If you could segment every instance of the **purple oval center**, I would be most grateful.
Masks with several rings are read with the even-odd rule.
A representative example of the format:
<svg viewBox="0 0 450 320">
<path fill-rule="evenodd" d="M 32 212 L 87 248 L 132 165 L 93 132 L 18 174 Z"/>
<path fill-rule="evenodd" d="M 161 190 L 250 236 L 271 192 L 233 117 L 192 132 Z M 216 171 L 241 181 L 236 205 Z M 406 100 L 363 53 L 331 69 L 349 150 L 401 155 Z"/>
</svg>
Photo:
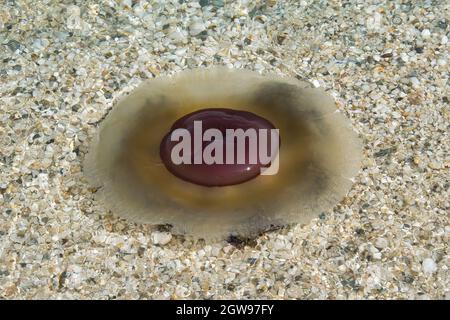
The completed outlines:
<svg viewBox="0 0 450 320">
<path fill-rule="evenodd" d="M 260 174 L 262 167 L 267 167 L 271 164 L 263 161 L 259 154 L 260 146 L 264 146 L 264 141 L 260 137 L 265 133 L 259 129 L 265 129 L 267 145 L 267 155 L 273 159 L 276 154 L 271 153 L 271 129 L 276 129 L 271 122 L 250 112 L 231 109 L 218 108 L 216 109 L 203 109 L 186 115 L 176 121 L 172 126 L 169 133 L 162 140 L 160 146 L 160 156 L 167 169 L 176 176 L 189 182 L 204 186 L 223 186 L 239 184 L 254 178 Z M 217 129 L 212 131 L 207 129 Z"/>
</svg>

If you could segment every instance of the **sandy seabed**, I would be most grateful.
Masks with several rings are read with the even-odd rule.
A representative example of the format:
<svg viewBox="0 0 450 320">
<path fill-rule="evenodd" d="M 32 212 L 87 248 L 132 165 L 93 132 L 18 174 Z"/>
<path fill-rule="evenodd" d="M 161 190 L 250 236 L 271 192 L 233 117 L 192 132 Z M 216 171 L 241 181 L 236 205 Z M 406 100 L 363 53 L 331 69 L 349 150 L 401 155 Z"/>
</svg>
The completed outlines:
<svg viewBox="0 0 450 320">
<path fill-rule="evenodd" d="M 225 0 L 175 1 L 63 1 L 7 1 L 0 3 L 0 295 L 3 299 L 95 299 L 243 298 L 306 299 L 449 299 L 448 215 L 449 211 L 449 42 L 449 5 L 444 1 L 387 1 L 229 1 Z M 324 89 L 335 98 L 338 109 L 348 117 L 364 144 L 364 155 L 362 167 L 348 196 L 330 212 L 325 212 L 307 225 L 292 226 L 268 233 L 248 243 L 208 242 L 177 236 L 152 226 L 136 224 L 112 215 L 93 196 L 94 191 L 83 177 L 82 162 L 101 119 L 118 99 L 149 78 L 170 75 L 187 68 L 207 67 L 221 65 L 298 78 Z"/>
</svg>

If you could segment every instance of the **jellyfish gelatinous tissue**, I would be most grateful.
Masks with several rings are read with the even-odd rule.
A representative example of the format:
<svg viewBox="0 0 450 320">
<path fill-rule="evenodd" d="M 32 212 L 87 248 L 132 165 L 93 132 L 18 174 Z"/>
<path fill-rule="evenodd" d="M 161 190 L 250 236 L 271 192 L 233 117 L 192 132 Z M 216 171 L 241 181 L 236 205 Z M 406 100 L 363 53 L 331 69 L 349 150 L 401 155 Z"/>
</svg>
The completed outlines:
<svg viewBox="0 0 450 320">
<path fill-rule="evenodd" d="M 104 119 L 85 159 L 84 171 L 93 186 L 101 187 L 98 192 L 105 204 L 116 214 L 139 222 L 155 224 L 171 224 L 175 233 L 188 234 L 201 238 L 222 238 L 232 234 L 252 236 L 274 225 L 305 223 L 322 212 L 332 209 L 347 193 L 360 166 L 361 145 L 348 120 L 335 108 L 334 101 L 320 89 L 313 88 L 306 82 L 273 76 L 264 76 L 248 71 L 217 68 L 181 72 L 175 76 L 149 80 L 120 101 Z M 230 139 L 229 132 L 245 133 L 241 146 L 244 151 L 239 161 L 239 144 L 229 145 L 240 139 L 236 136 Z M 277 162 L 277 169 L 270 174 L 262 172 Z M 181 135 L 185 133 L 192 140 L 184 141 Z M 202 159 L 206 154 L 211 160 Z M 263 161 L 263 153 L 268 161 Z"/>
</svg>

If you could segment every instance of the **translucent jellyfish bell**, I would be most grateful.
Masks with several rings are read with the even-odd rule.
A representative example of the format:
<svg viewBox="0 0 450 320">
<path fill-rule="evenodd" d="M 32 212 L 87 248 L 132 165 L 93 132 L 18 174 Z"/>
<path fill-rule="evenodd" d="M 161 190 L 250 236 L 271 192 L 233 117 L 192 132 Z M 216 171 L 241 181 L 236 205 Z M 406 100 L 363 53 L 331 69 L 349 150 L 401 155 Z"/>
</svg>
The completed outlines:
<svg viewBox="0 0 450 320">
<path fill-rule="evenodd" d="M 173 77 L 163 77 L 147 81 L 118 103 L 105 118 L 85 160 L 84 170 L 92 185 L 101 187 L 99 193 L 104 202 L 115 214 L 140 222 L 154 224 L 172 224 L 174 233 L 187 234 L 200 238 L 223 238 L 231 234 L 238 234 L 245 237 L 255 235 L 271 226 L 295 223 L 305 223 L 322 212 L 332 209 L 345 195 L 352 185 L 351 179 L 360 167 L 361 145 L 348 120 L 335 108 L 334 101 L 320 89 L 312 88 L 305 82 L 272 76 L 264 76 L 248 71 L 217 68 L 181 72 Z M 279 167 L 276 175 L 260 175 L 241 183 L 223 186 L 205 186 L 181 179 L 168 170 L 161 158 L 160 150 L 161 142 L 178 119 L 202 109 L 224 108 L 249 112 L 269 121 L 280 132 Z"/>
</svg>

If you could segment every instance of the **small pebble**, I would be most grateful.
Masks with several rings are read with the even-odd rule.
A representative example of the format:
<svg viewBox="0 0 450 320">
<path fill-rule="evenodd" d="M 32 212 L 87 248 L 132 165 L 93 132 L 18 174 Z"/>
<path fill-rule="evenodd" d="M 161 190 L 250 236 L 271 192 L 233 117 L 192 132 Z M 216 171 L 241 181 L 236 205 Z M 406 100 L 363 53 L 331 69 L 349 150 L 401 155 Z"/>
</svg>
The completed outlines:
<svg viewBox="0 0 450 320">
<path fill-rule="evenodd" d="M 80 15 L 81 11 L 79 7 L 75 5 L 71 5 L 67 7 L 66 27 L 69 29 L 81 29 L 81 20 Z"/>
<path fill-rule="evenodd" d="M 430 258 L 427 258 L 423 261 L 422 266 L 424 273 L 429 274 L 431 274 L 437 271 L 437 266 L 434 260 Z"/>
<path fill-rule="evenodd" d="M 14 52 L 20 49 L 21 49 L 22 46 L 21 45 L 18 41 L 14 40 L 10 40 L 7 44 L 8 48 L 12 51 Z"/>
<path fill-rule="evenodd" d="M 224 0 L 211 0 L 211 4 L 216 7 L 220 8 L 224 6 Z"/>
<path fill-rule="evenodd" d="M 431 34 L 430 30 L 428 29 L 424 29 L 421 33 L 421 35 L 423 39 L 427 39 L 430 38 Z"/>
<path fill-rule="evenodd" d="M 203 23 L 199 22 L 195 22 L 189 26 L 189 31 L 192 36 L 198 35 L 200 33 L 205 30 L 205 27 Z"/>
<path fill-rule="evenodd" d="M 420 86 L 420 81 L 415 77 L 413 77 L 410 79 L 412 86 L 416 88 Z"/>
<path fill-rule="evenodd" d="M 151 237 L 153 244 L 158 245 L 165 245 L 170 242 L 172 238 L 172 234 L 168 232 L 162 232 L 156 231 L 151 234 Z"/>
<path fill-rule="evenodd" d="M 369 17 L 366 21 L 367 30 L 376 32 L 380 30 L 382 25 L 382 17 L 380 13 L 376 12 L 374 12 L 372 16 Z"/>
<path fill-rule="evenodd" d="M 175 43 L 179 43 L 183 41 L 185 38 L 183 34 L 180 30 L 176 29 L 171 32 L 170 31 L 169 35 L 168 35 L 170 39 L 174 40 Z"/>
<path fill-rule="evenodd" d="M 381 250 L 387 247 L 388 246 L 388 242 L 387 239 L 383 238 L 378 238 L 375 243 L 375 247 Z"/>
</svg>

